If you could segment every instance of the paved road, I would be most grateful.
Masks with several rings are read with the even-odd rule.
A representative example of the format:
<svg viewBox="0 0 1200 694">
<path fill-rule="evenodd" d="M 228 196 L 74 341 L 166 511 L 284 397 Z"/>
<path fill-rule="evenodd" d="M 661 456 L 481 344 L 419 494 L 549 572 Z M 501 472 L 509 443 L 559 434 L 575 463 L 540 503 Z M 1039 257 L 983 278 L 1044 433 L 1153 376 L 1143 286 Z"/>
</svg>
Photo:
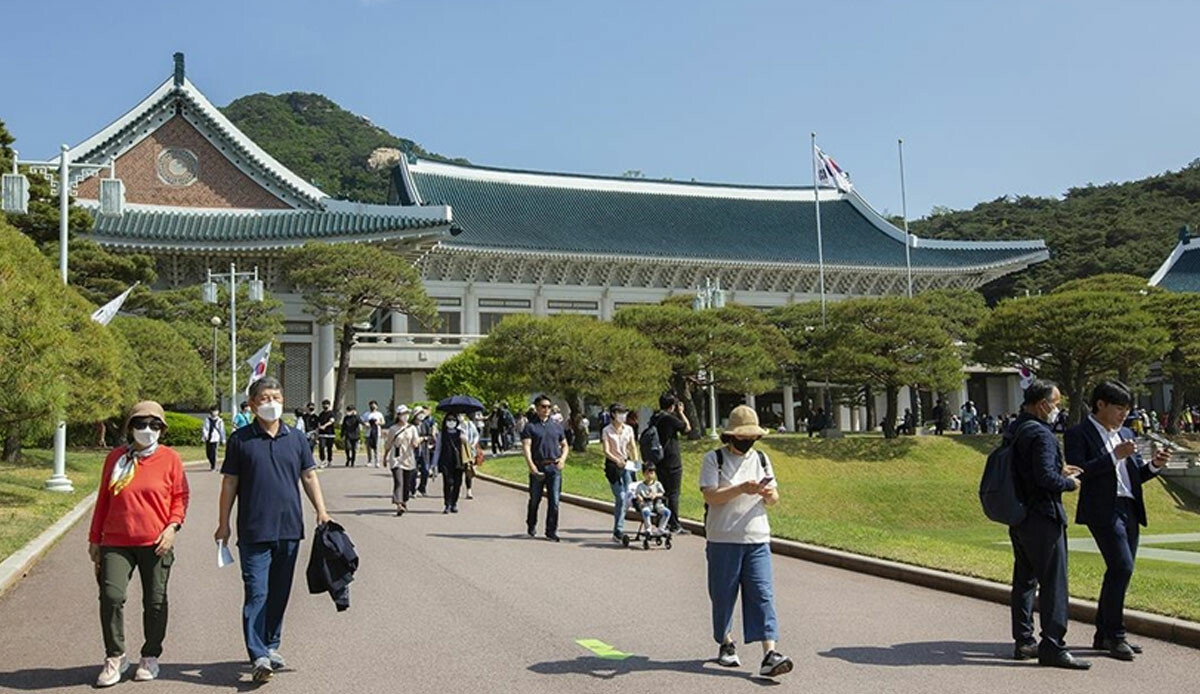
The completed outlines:
<svg viewBox="0 0 1200 694">
<path fill-rule="evenodd" d="M 347 527 L 363 557 L 349 612 L 337 614 L 328 596 L 308 596 L 299 573 L 285 627 L 283 650 L 292 665 L 266 688 L 298 692 L 609 692 L 750 692 L 763 685 L 748 678 L 749 666 L 731 672 L 708 662 L 716 653 L 710 640 L 702 539 L 683 537 L 671 551 L 626 550 L 607 542 L 606 515 L 564 506 L 560 544 L 526 538 L 523 526 L 523 494 L 480 482 L 476 500 L 462 502 L 462 513 L 443 517 L 439 498 L 417 499 L 406 517 L 395 518 L 389 504 L 390 478 L 381 470 L 331 468 L 321 474 L 332 514 Z M 849 692 L 1002 692 L 1015 690 L 1197 692 L 1197 651 L 1143 639 L 1147 653 L 1132 665 L 1099 658 L 1089 674 L 1057 671 L 1010 661 L 1006 607 L 786 558 L 775 559 L 783 649 L 797 661 L 797 669 L 777 686 L 794 691 Z M 16 587 L 0 599 L 0 691 L 83 691 L 91 687 L 102 655 L 95 586 L 85 554 L 85 524 L 80 524 Z M 171 623 L 159 683 L 121 683 L 118 692 L 250 690 L 240 630 L 241 583 L 235 567 L 217 570 L 211 534 L 215 521 L 217 474 L 192 471 L 193 502 L 188 525 L 180 537 L 171 589 Z M 594 638 L 633 656 L 621 661 L 597 658 L 575 642 Z M 141 645 L 137 587 L 132 587 L 126 623 L 132 652 Z M 1090 641 L 1090 628 L 1074 623 L 1068 638 L 1078 646 Z M 744 660 L 757 662 L 758 645 L 742 649 Z"/>
</svg>

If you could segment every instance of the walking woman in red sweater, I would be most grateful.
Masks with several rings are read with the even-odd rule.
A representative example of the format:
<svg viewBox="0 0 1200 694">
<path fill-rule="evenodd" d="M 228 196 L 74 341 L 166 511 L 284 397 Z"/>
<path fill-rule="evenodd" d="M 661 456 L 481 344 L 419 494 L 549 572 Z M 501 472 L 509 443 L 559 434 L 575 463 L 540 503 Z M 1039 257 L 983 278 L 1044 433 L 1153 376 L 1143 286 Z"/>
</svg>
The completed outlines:
<svg viewBox="0 0 1200 694">
<path fill-rule="evenodd" d="M 162 407 L 154 401 L 135 404 L 123 428 L 129 443 L 111 451 L 103 467 L 89 534 L 89 554 L 95 568 L 100 590 L 100 618 L 106 653 L 105 663 L 96 683 L 99 688 L 117 684 L 130 664 L 125 651 L 123 609 L 129 582 L 136 567 L 142 583 L 144 643 L 134 679 L 142 682 L 157 678 L 168 613 L 167 585 L 174 558 L 173 543 L 184 521 L 189 495 L 188 485 L 179 455 L 172 449 L 157 442 L 167 427 Z"/>
</svg>

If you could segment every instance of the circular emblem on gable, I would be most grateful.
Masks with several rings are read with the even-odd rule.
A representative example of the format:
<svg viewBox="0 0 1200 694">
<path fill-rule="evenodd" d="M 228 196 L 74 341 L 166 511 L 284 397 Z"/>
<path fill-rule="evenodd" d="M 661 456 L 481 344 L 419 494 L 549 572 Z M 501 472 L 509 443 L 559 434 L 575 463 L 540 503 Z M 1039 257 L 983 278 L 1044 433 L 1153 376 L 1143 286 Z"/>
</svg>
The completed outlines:
<svg viewBox="0 0 1200 694">
<path fill-rule="evenodd" d="M 181 148 L 166 148 L 157 157 L 157 175 L 163 183 L 173 186 L 187 186 L 195 182 L 198 172 L 198 160 L 195 154 L 189 150 Z"/>
</svg>

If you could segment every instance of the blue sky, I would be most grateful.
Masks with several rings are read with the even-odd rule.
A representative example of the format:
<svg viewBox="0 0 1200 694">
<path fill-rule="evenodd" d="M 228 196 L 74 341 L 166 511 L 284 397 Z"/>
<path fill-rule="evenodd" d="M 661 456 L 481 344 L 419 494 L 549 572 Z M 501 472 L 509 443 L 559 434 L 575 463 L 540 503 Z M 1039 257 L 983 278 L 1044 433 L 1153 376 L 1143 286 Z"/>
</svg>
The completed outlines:
<svg viewBox="0 0 1200 694">
<path fill-rule="evenodd" d="M 879 209 L 900 212 L 896 138 L 904 137 L 910 218 L 920 217 L 936 205 L 961 208 L 1006 194 L 1059 195 L 1070 186 L 1133 179 L 1183 166 L 1200 155 L 1200 51 L 1196 47 L 1200 2 L 832 2 L 686 1 L 404 2 L 400 0 L 260 0 L 187 2 L 45 2 L 6 3 L 2 21 L 6 71 L 0 91 L 0 112 L 24 156 L 52 156 L 60 142 L 78 143 L 129 108 L 170 74 L 172 52 L 185 51 L 189 76 L 218 106 L 251 92 L 314 91 L 431 150 L 493 166 L 606 174 L 638 168 L 648 177 L 773 184 L 810 184 L 809 133 L 850 172 L 860 191 Z"/>
</svg>

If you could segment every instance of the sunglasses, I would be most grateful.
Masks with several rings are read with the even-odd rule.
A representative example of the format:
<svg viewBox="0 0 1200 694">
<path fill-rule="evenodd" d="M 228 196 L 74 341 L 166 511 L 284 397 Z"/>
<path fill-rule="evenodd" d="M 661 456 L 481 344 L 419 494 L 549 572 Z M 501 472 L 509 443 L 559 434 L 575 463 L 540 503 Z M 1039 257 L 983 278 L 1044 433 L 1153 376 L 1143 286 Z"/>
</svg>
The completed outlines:
<svg viewBox="0 0 1200 694">
<path fill-rule="evenodd" d="M 130 420 L 130 424 L 131 428 L 136 429 L 150 429 L 156 431 L 162 431 L 165 427 L 157 418 L 149 417 L 141 417 Z"/>
</svg>

